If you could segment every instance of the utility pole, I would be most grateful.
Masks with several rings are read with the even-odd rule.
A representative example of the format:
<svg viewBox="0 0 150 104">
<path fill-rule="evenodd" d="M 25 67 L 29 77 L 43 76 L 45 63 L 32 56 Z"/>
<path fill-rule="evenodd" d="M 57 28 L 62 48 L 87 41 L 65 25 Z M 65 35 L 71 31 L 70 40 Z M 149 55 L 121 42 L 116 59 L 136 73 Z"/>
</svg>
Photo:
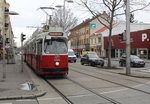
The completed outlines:
<svg viewBox="0 0 150 104">
<path fill-rule="evenodd" d="M 130 0 L 125 0 L 126 6 L 126 75 L 130 75 L 131 74 L 130 63 Z"/>
<path fill-rule="evenodd" d="M 63 30 L 65 34 L 65 30 L 66 20 L 66 13 L 65 9 L 66 11 L 66 6 L 65 2 L 71 3 L 75 2 L 72 0 L 64 0 L 63 2 L 63 6 L 59 5 L 55 6 L 58 7 L 60 7 L 58 8 L 63 7 Z"/>
<path fill-rule="evenodd" d="M 48 24 L 50 28 L 51 25 L 51 16 L 53 15 L 49 15 L 49 23 Z"/>
<path fill-rule="evenodd" d="M 40 7 L 40 9 L 44 11 L 46 13 L 46 17 L 50 16 L 49 17 L 49 21 L 47 18 L 46 21 L 46 26 L 47 24 L 50 28 L 51 22 L 51 16 L 53 15 L 49 15 L 45 10 L 45 9 L 49 9 L 54 10 L 56 8 L 48 7 Z"/>
<path fill-rule="evenodd" d="M 63 30 L 65 34 L 65 25 L 66 21 L 65 16 L 66 18 L 65 14 L 66 16 L 65 9 L 65 5 L 66 7 L 65 2 L 67 0 L 64 0 L 63 7 Z"/>
<path fill-rule="evenodd" d="M 3 79 L 7 78 L 6 77 L 6 67 L 5 56 L 6 52 L 5 47 L 5 38 L 6 40 L 5 33 L 5 5 L 4 3 L 2 8 L 3 10 L 3 28 L 2 32 L 3 36 Z"/>
<path fill-rule="evenodd" d="M 21 34 L 21 72 L 23 72 L 23 42 L 26 38 L 25 37 L 26 35 L 22 33 Z"/>
</svg>

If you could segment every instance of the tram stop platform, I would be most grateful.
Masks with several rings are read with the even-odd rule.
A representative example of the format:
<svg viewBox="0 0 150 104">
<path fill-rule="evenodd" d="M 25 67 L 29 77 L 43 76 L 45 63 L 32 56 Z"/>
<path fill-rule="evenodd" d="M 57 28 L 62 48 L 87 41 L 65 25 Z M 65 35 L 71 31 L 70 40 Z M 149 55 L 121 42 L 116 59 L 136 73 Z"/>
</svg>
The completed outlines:
<svg viewBox="0 0 150 104">
<path fill-rule="evenodd" d="M 31 78 L 29 72 L 28 74 L 27 70 L 23 70 L 23 72 L 22 73 L 21 65 L 22 65 L 20 60 L 20 56 L 19 54 L 16 58 L 15 56 L 15 65 L 14 63 L 12 64 L 7 64 L 7 61 L 4 67 L 3 62 L 3 60 L 0 60 L 0 100 L 5 100 L 22 99 L 34 99 L 34 98 L 42 96 L 46 94 L 47 93 L 43 91 L 39 91 L 34 84 Z M 5 75 L 5 79 L 4 77 Z"/>
</svg>

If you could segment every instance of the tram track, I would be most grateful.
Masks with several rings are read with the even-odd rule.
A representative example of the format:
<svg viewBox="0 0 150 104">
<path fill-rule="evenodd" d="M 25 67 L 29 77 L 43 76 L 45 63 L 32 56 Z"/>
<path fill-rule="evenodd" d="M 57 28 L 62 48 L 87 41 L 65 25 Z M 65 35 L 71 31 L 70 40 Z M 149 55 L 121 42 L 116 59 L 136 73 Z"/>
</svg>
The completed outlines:
<svg viewBox="0 0 150 104">
<path fill-rule="evenodd" d="M 49 81 L 46 79 L 44 79 L 48 84 L 49 85 L 62 97 L 67 103 L 68 104 L 74 104 L 71 100 L 66 97 L 68 96 L 66 96 L 58 89 Z"/>
<path fill-rule="evenodd" d="M 104 95 L 105 94 L 100 94 L 89 88 L 79 83 L 78 82 L 67 77 L 67 79 L 78 85 L 83 88 L 87 90 L 100 97 L 105 99 L 113 104 L 121 104 L 121 103 L 111 98 Z"/>
<path fill-rule="evenodd" d="M 140 92 L 144 93 L 145 94 L 150 95 L 150 92 L 147 92 L 136 88 L 125 85 L 120 83 L 116 82 L 106 79 L 92 75 L 82 72 L 76 70 L 72 68 L 71 67 L 71 71 L 72 71 L 82 74 L 95 78 L 101 80 L 114 84 L 118 85 L 122 87 L 123 87 L 134 90 Z"/>
<path fill-rule="evenodd" d="M 100 94 L 89 88 L 83 85 L 68 77 L 66 77 L 66 79 L 81 87 L 85 89 L 95 95 L 97 95 L 97 96 L 106 100 L 113 104 L 121 104 L 121 103 L 111 98 L 104 95 L 105 94 Z M 56 89 L 58 88 L 49 81 L 50 80 L 44 79 L 57 93 L 69 104 L 75 104 L 77 103 L 73 103 L 69 98 L 70 97 L 68 97 L 62 93 L 59 89 Z"/>
<path fill-rule="evenodd" d="M 103 72 L 107 72 L 105 73 L 106 74 L 103 73 L 103 75 L 107 75 L 109 74 L 107 74 L 106 73 L 108 73 L 118 74 L 122 75 L 124 74 L 114 72 L 112 71 L 101 69 L 103 70 L 99 70 L 99 67 L 96 67 L 95 70 L 100 71 L 95 73 L 102 74 L 101 72 Z M 140 84 L 145 84 L 145 83 L 137 81 L 138 80 L 134 81 L 136 80 L 127 79 L 123 79 L 125 80 L 133 82 Z M 72 68 L 78 68 L 85 71 L 85 69 L 85 68 L 82 68 L 78 66 L 73 67 L 75 66 L 71 67 Z M 87 70 L 87 68 L 86 71 L 92 72 L 93 73 L 95 71 L 91 70 Z M 113 75 L 110 74 L 108 75 L 110 76 L 114 77 L 115 76 Z M 148 78 L 147 81 L 149 81 Z M 84 67 L 83 65 L 82 67 Z M 117 77 L 116 75 L 115 78 L 116 77 Z M 119 76 L 118 78 L 120 78 Z M 146 79 L 145 77 L 144 79 Z"/>
<path fill-rule="evenodd" d="M 86 86 L 77 81 L 73 80 L 72 78 L 66 77 L 66 80 L 68 80 L 73 83 L 81 87 L 95 95 L 106 100 L 107 101 L 108 101 L 113 104 L 123 104 L 121 103 L 115 99 L 112 98 L 105 95 L 105 93 L 101 93 L 97 92 L 90 88 L 89 88 Z M 75 70 L 75 68 L 71 68 L 70 72 L 71 71 L 72 71 L 82 74 L 89 76 L 93 78 L 94 78 L 108 82 L 114 84 L 118 85 L 125 88 L 140 92 L 145 94 L 150 95 L 150 92 L 147 92 L 140 89 L 135 88 L 131 86 L 129 86 L 116 82 L 114 82 L 114 81 L 103 78 L 96 76 L 93 75 L 85 72 L 80 72 L 82 71 Z M 69 104 L 76 104 L 76 102 L 73 102 L 69 99 L 71 98 L 70 96 L 66 96 L 66 95 L 62 93 L 62 91 L 58 89 L 56 85 L 50 82 L 52 81 L 46 79 L 45 80 L 58 94 Z M 131 79 L 130 81 L 132 81 Z"/>
</svg>

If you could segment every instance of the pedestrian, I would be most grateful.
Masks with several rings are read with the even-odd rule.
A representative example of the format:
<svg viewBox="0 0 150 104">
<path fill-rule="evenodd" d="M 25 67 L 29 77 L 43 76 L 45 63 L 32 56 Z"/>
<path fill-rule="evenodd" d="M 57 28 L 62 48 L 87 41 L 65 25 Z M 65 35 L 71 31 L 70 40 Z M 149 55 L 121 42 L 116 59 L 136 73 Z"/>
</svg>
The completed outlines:
<svg viewBox="0 0 150 104">
<path fill-rule="evenodd" d="M 0 49 L 0 60 L 2 60 L 2 49 Z"/>
</svg>

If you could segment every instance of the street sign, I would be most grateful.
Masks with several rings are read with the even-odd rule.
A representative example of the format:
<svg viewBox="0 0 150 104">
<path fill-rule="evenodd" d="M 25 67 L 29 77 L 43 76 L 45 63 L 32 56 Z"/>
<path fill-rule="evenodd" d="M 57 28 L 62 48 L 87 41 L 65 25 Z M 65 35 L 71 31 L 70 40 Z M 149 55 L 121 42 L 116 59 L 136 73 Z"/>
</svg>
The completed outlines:
<svg viewBox="0 0 150 104">
<path fill-rule="evenodd" d="M 90 28 L 96 28 L 96 23 L 90 23 Z"/>
</svg>

